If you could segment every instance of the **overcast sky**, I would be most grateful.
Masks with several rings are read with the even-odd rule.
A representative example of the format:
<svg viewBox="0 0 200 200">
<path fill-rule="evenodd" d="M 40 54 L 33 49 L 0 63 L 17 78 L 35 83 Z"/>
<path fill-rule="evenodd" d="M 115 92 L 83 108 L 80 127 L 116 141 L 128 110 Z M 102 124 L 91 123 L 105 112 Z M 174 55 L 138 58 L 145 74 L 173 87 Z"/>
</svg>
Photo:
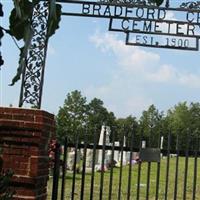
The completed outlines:
<svg viewBox="0 0 200 200">
<path fill-rule="evenodd" d="M 125 117 L 131 114 L 135 116 L 139 117 L 144 109 L 153 104 L 160 110 L 165 111 L 181 101 L 196 102 L 200 102 L 200 53 L 197 51 L 184 51 L 125 46 L 125 35 L 121 33 L 108 32 L 109 19 L 71 17 L 63 16 L 61 21 L 60 28 L 53 37 L 49 41 L 47 61 L 46 63 L 44 89 L 42 103 L 42 109 L 57 114 L 59 107 L 63 105 L 66 94 L 76 89 L 81 91 L 83 95 L 87 97 L 88 101 L 95 97 L 99 98 L 104 101 L 105 105 L 109 110 L 114 112 L 117 117 Z M 10 106 L 8 105 L 18 106 L 21 81 L 12 87 L 8 86 L 16 71 L 19 51 L 10 37 L 4 36 L 2 43 L 2 50 L 5 63 L 0 72 L 0 92 L 1 96 L 0 101 L 2 106 Z M 4 26 L 8 26 L 6 19 L 12 4 L 11 0 L 3 0 L 5 17 L 1 22 Z"/>
</svg>

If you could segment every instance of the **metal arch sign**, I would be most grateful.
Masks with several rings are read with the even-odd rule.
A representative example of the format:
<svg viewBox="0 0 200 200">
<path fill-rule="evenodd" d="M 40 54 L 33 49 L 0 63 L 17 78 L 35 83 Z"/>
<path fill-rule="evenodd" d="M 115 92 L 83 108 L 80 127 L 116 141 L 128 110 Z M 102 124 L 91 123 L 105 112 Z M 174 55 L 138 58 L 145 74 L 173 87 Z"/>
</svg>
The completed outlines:
<svg viewBox="0 0 200 200">
<path fill-rule="evenodd" d="M 105 18 L 109 19 L 109 31 L 115 31 L 125 33 L 125 40 L 127 45 L 162 48 L 184 50 L 199 50 L 200 26 L 200 1 L 196 1 L 184 2 L 179 5 L 173 0 L 165 0 L 165 7 L 158 7 L 151 3 L 153 0 L 54 0 L 58 3 L 62 3 L 63 11 L 62 15 Z M 19 107 L 22 107 L 25 103 L 37 108 L 41 108 L 45 63 L 47 52 L 48 39 L 47 34 L 47 28 L 49 8 L 49 4 L 47 0 L 42 0 L 34 7 L 32 17 L 32 27 L 34 33 L 27 53 L 25 65 L 23 72 L 21 90 L 20 94 Z M 169 2 L 174 4 L 174 7 L 169 6 Z"/>
<path fill-rule="evenodd" d="M 108 31 L 113 31 L 122 32 L 126 34 L 125 41 L 127 45 L 174 49 L 199 51 L 200 26 L 200 2 L 193 2 L 183 3 L 177 7 L 158 7 L 151 4 L 145 3 L 145 1 L 131 0 L 128 2 L 123 0 L 119 0 L 110 2 L 102 1 L 94 1 L 72 0 L 57 0 L 57 2 L 68 3 L 61 15 L 104 18 L 110 19 Z"/>
</svg>

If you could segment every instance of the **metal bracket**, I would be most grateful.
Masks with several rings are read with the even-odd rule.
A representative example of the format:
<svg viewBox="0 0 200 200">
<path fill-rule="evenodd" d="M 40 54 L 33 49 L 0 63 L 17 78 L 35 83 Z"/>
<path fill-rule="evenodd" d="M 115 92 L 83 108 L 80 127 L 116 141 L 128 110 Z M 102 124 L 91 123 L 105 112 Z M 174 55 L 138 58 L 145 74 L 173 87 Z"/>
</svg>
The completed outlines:
<svg viewBox="0 0 200 200">
<path fill-rule="evenodd" d="M 189 2 L 183 3 L 179 6 L 182 8 L 189 9 L 196 9 L 196 10 L 200 9 L 200 1 L 193 2 L 191 1 Z"/>
</svg>

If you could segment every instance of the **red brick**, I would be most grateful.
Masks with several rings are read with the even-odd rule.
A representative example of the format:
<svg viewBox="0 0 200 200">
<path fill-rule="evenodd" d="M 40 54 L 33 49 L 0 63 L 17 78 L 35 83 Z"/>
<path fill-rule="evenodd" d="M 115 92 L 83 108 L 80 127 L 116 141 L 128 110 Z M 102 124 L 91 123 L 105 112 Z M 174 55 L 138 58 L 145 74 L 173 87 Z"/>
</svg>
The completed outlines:
<svg viewBox="0 0 200 200">
<path fill-rule="evenodd" d="M 19 186 L 22 182 L 23 184 L 26 183 L 30 185 L 33 185 L 38 186 L 44 183 L 46 183 L 47 179 L 48 181 L 48 176 L 39 176 L 32 178 L 34 177 L 26 176 L 18 176 L 14 174 L 13 179 L 12 177 L 13 182 L 18 183 L 19 183 Z"/>
<path fill-rule="evenodd" d="M 14 174 L 12 181 L 19 184 L 16 190 L 18 196 L 16 196 L 12 199 L 27 199 L 44 200 L 46 199 L 46 189 L 48 177 L 49 169 L 48 148 L 48 143 L 49 139 L 55 132 L 55 124 L 54 115 L 47 112 L 35 109 L 7 108 L 0 108 L 0 127 L 1 125 L 0 136 L 1 134 L 0 140 L 3 144 L 3 158 L 4 162 L 3 167 L 6 169 L 13 168 Z M 29 185 L 26 187 L 26 183 Z"/>
<path fill-rule="evenodd" d="M 4 119 L 0 119 L 0 126 L 5 127 L 19 127 L 20 126 L 20 122 L 15 120 L 14 122 L 14 120 Z"/>
<path fill-rule="evenodd" d="M 16 195 L 25 196 L 33 196 L 33 197 L 37 195 L 37 190 L 35 189 L 26 189 L 26 190 L 23 188 L 18 188 L 16 194 Z"/>
<path fill-rule="evenodd" d="M 25 170 L 27 170 L 28 172 L 29 167 L 28 163 L 20 163 L 19 165 L 20 169 Z"/>
<path fill-rule="evenodd" d="M 12 119 L 12 114 L 0 113 L 0 119 Z"/>
<path fill-rule="evenodd" d="M 25 121 L 32 121 L 30 122 L 34 121 L 34 115 L 30 115 L 26 114 L 22 115 L 23 114 L 14 114 L 12 117 L 12 119 L 16 120 Z"/>
</svg>

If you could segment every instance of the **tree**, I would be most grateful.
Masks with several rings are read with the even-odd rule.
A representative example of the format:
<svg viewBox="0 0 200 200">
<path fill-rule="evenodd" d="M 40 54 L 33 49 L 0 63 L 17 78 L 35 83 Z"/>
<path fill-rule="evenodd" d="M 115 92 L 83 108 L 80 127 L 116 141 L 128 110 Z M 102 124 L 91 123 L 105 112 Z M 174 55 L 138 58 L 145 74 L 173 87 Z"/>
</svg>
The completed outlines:
<svg viewBox="0 0 200 200">
<path fill-rule="evenodd" d="M 92 130 L 96 129 L 100 131 L 101 130 L 101 126 L 106 123 L 107 119 L 106 120 L 108 113 L 107 109 L 103 106 L 103 101 L 99 99 L 95 98 L 88 104 L 88 125 Z"/>
<path fill-rule="evenodd" d="M 190 143 L 193 148 L 193 149 L 197 149 L 199 148 L 200 132 L 200 103 L 191 103 L 189 107 L 190 117 Z"/>
<path fill-rule="evenodd" d="M 102 100 L 96 98 L 92 99 L 90 103 L 88 105 L 85 97 L 82 96 L 80 91 L 75 90 L 68 94 L 66 99 L 65 99 L 63 107 L 60 107 L 57 117 L 56 116 L 57 122 L 57 135 L 60 141 L 63 141 L 64 137 L 67 136 L 70 138 L 73 138 L 73 136 L 79 134 L 81 141 L 84 137 L 84 134 L 87 134 L 87 140 L 91 142 L 95 141 L 93 135 L 97 133 L 98 137 L 100 136 L 101 126 L 103 125 L 107 125 L 111 127 L 113 127 L 115 123 L 115 117 L 113 112 L 109 112 L 104 106 Z"/>
<path fill-rule="evenodd" d="M 80 91 L 75 90 L 70 93 L 68 93 L 66 99 L 65 98 L 63 107 L 60 107 L 58 114 L 56 118 L 57 124 L 57 135 L 60 141 L 63 141 L 64 137 L 67 136 L 72 139 L 75 135 L 79 134 L 82 139 L 83 135 L 84 130 L 85 132 L 85 127 L 87 123 L 87 110 L 86 97 L 83 97 Z"/>
<path fill-rule="evenodd" d="M 91 136 L 93 135 L 95 131 L 100 134 L 102 124 L 103 125 L 107 125 L 111 127 L 111 128 L 113 127 L 115 122 L 115 118 L 114 113 L 108 111 L 104 106 L 104 104 L 102 100 L 95 98 L 91 100 L 91 101 L 88 105 L 88 122 L 87 126 L 89 131 L 89 135 Z M 92 141 L 92 138 L 91 139 Z"/>
<path fill-rule="evenodd" d="M 179 136 L 180 149 L 181 148 L 185 148 L 186 146 L 186 141 L 188 137 L 188 134 L 191 128 L 191 117 L 189 107 L 187 106 L 187 102 L 180 102 L 171 109 L 168 111 L 167 116 L 168 123 L 170 127 L 172 136 L 172 144 L 175 146 L 177 136 Z"/>
<path fill-rule="evenodd" d="M 139 121 L 139 126 L 142 138 L 148 142 L 150 146 L 158 146 L 159 142 L 159 137 L 161 133 L 162 124 L 163 116 L 163 112 L 159 112 L 159 110 L 153 105 L 151 105 L 148 109 L 147 111 L 143 111 L 142 115 Z"/>
<path fill-rule="evenodd" d="M 131 141 L 132 138 L 133 140 L 134 146 L 139 145 L 139 136 L 137 131 L 138 127 L 138 123 L 135 117 L 134 117 L 130 115 L 128 117 L 124 118 L 118 118 L 116 121 L 117 131 L 116 129 L 117 137 L 116 139 L 120 140 L 124 134 L 125 138 L 126 136 L 126 145 L 130 147 Z M 134 134 L 134 139 L 132 136 L 132 134 Z"/>
<path fill-rule="evenodd" d="M 190 128 L 192 136 L 196 137 L 200 137 L 200 103 L 191 103 L 189 107 L 190 119 Z"/>
</svg>

